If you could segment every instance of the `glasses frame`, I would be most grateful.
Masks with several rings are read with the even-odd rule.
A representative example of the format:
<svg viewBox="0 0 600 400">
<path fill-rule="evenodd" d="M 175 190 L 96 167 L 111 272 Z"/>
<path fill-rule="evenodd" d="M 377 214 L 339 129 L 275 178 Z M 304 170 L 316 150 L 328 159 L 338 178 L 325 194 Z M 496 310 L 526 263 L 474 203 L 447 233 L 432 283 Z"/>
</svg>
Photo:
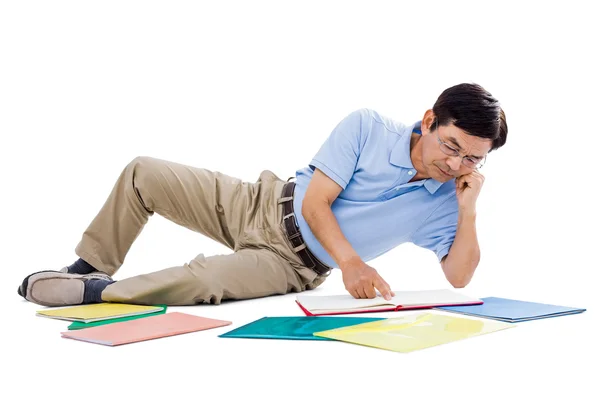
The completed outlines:
<svg viewBox="0 0 600 400">
<path fill-rule="evenodd" d="M 461 156 L 460 151 L 447 143 L 441 140 L 439 136 L 438 121 L 436 116 L 436 124 L 435 135 L 438 142 L 440 146 L 440 150 L 445 154 L 451 157 L 460 157 L 462 165 L 468 168 L 473 170 L 477 170 L 481 169 L 484 165 L 487 158 L 487 154 L 474 166 L 470 166 L 464 163 L 466 158 L 473 158 L 469 156 Z M 446 148 L 453 152 L 453 154 L 449 154 L 443 149 Z"/>
</svg>

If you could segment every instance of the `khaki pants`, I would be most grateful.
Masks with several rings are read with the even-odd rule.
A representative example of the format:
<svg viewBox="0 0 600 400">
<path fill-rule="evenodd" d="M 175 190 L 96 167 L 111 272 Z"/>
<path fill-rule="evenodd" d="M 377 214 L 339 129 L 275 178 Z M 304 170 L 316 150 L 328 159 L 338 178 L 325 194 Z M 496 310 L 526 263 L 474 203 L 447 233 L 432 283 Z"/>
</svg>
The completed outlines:
<svg viewBox="0 0 600 400">
<path fill-rule="evenodd" d="M 84 233 L 76 249 L 77 255 L 99 270 L 112 275 L 120 268 L 132 244 L 154 212 L 180 225 L 212 238 L 233 250 L 232 254 L 207 257 L 201 254 L 183 265 L 120 280 L 108 286 L 102 293 L 103 301 L 142 304 L 191 305 L 205 303 L 220 304 L 223 299 L 246 299 L 313 289 L 326 279 L 303 265 L 299 257 L 293 252 L 284 232 L 282 222 L 282 206 L 276 201 L 280 198 L 284 182 L 268 170 L 263 171 L 256 182 L 250 183 L 215 172 L 148 157 L 138 157 L 128 164 L 121 174 L 105 204 Z"/>
</svg>

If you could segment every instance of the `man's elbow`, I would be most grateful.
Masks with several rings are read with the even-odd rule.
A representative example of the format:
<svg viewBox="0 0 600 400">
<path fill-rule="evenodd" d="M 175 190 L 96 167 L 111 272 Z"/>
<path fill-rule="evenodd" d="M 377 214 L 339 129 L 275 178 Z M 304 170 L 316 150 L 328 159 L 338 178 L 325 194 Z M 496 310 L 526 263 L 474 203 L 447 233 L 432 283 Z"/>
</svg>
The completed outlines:
<svg viewBox="0 0 600 400">
<path fill-rule="evenodd" d="M 448 278 L 448 280 L 453 287 L 458 289 L 466 287 L 470 281 L 470 277 L 468 278 Z"/>
<path fill-rule="evenodd" d="M 473 276 L 475 268 L 471 271 L 463 271 L 455 269 L 449 268 L 446 264 L 444 271 L 447 281 L 455 288 L 463 288 L 467 286 L 470 282 Z"/>
</svg>

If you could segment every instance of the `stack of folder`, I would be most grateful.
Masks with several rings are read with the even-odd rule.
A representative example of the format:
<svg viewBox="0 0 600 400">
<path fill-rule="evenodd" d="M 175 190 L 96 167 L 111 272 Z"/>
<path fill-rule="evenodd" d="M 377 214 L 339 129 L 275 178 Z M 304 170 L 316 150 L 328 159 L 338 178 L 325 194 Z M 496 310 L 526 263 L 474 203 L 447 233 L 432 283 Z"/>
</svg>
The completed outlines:
<svg viewBox="0 0 600 400">
<path fill-rule="evenodd" d="M 166 313 L 167 305 L 150 306 L 116 303 L 99 303 L 86 305 L 38 310 L 36 315 L 49 318 L 69 321 L 73 322 L 68 327 L 68 331 L 61 332 L 61 337 L 87 342 L 110 346 L 116 346 L 216 328 L 231 325 L 231 321 L 212 319 L 179 312 Z"/>
</svg>

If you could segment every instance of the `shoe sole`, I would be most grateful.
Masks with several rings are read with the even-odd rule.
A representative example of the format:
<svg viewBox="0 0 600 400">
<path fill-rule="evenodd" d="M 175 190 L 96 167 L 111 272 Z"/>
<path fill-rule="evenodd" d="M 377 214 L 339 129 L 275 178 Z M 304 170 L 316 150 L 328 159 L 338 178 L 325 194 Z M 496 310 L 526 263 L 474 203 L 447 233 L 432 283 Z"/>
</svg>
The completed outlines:
<svg viewBox="0 0 600 400">
<path fill-rule="evenodd" d="M 52 271 L 40 271 L 32 274 L 25 278 L 18 292 L 22 296 L 27 300 L 43 306 L 53 307 L 60 306 L 77 305 L 82 304 L 84 291 L 84 282 L 91 279 L 112 280 L 108 275 L 102 273 L 98 274 L 94 273 L 83 275 Z"/>
<path fill-rule="evenodd" d="M 55 271 L 49 270 L 46 270 L 42 271 L 38 271 L 29 275 L 25 277 L 22 283 L 18 288 L 18 294 L 23 297 L 25 298 L 25 294 L 27 293 L 27 289 L 29 285 L 29 278 L 34 275 L 39 273 L 50 272 L 57 272 Z"/>
</svg>

